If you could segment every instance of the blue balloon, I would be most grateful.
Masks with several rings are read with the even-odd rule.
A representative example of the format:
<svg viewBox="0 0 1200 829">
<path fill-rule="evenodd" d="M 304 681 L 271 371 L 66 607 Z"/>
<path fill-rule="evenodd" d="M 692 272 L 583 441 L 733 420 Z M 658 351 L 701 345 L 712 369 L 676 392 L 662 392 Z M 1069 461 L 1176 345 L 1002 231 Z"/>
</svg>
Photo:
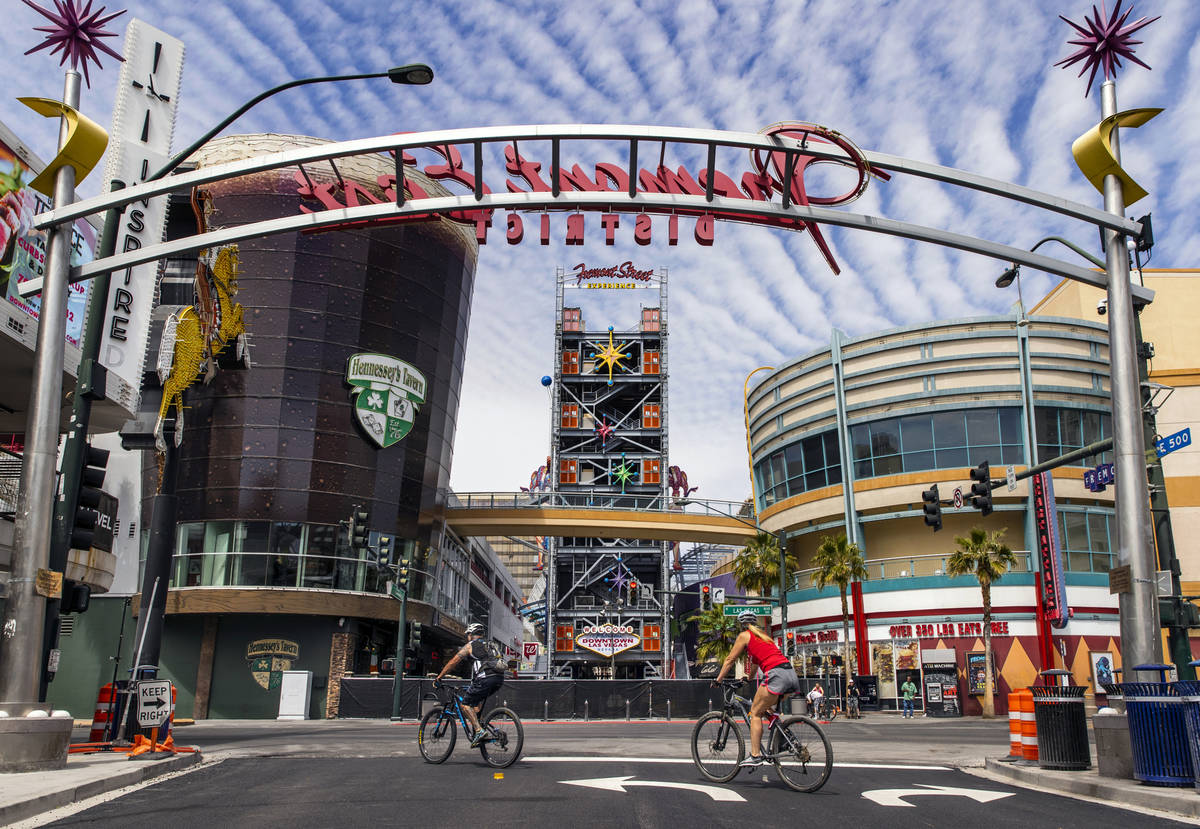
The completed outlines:
<svg viewBox="0 0 1200 829">
<path fill-rule="evenodd" d="M 552 376 L 546 375 L 541 378 L 541 384 L 545 387 L 551 386 L 552 382 Z"/>
</svg>

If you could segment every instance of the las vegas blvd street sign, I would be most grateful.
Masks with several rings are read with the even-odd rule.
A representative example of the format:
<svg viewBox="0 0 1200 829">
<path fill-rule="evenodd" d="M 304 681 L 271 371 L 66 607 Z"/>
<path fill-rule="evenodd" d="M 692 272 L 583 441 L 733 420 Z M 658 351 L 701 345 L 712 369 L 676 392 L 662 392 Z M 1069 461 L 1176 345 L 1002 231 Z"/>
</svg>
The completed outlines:
<svg viewBox="0 0 1200 829">
<path fill-rule="evenodd" d="M 760 616 L 770 616 L 772 609 L 770 605 L 737 605 L 725 604 L 723 612 L 723 616 L 736 616 L 743 612 L 748 611 L 752 612 Z"/>
</svg>

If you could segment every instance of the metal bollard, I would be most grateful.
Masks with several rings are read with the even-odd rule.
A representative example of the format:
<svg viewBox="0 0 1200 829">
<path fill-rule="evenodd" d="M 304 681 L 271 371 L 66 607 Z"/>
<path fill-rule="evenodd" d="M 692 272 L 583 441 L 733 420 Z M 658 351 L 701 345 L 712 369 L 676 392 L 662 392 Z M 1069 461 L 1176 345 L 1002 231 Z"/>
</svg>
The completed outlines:
<svg viewBox="0 0 1200 829">
<path fill-rule="evenodd" d="M 671 713 L 670 708 L 671 704 L 669 698 L 666 703 L 666 720 L 669 722 L 671 719 Z"/>
<path fill-rule="evenodd" d="M 626 698 L 625 705 L 626 721 L 630 721 L 630 700 Z"/>
<path fill-rule="evenodd" d="M 589 701 L 585 699 L 584 714 L 584 718 L 585 722 L 589 721 L 590 717 L 589 716 Z"/>
<path fill-rule="evenodd" d="M 549 718 L 548 713 L 548 700 L 544 700 L 544 708 L 543 721 L 548 721 Z"/>
</svg>

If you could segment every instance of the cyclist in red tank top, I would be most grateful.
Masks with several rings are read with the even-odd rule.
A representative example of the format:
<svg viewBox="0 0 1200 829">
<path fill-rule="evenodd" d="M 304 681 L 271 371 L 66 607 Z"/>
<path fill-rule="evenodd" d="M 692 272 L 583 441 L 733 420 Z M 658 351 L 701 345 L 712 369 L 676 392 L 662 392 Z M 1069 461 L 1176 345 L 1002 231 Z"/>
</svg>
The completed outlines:
<svg viewBox="0 0 1200 829">
<path fill-rule="evenodd" d="M 747 611 L 737 616 L 742 629 L 713 684 L 719 683 L 732 668 L 743 654 L 747 655 L 751 663 L 762 671 L 766 678 L 765 682 L 761 683 L 753 699 L 750 712 L 751 754 L 741 765 L 750 768 L 761 765 L 763 761 L 761 750 L 763 720 L 771 708 L 776 705 L 783 695 L 800 691 L 799 679 L 789 661 L 766 632 L 756 625 L 757 617 L 754 613 Z"/>
</svg>

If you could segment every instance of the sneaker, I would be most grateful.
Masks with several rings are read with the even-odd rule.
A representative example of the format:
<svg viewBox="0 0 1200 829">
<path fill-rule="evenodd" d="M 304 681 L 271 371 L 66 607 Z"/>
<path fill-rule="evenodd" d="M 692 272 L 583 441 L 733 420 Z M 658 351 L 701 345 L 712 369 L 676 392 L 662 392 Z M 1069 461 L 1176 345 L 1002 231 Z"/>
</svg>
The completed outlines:
<svg viewBox="0 0 1200 829">
<path fill-rule="evenodd" d="M 481 729 L 476 731 L 469 744 L 470 748 L 478 747 L 486 738 L 488 733 Z"/>
<path fill-rule="evenodd" d="M 739 768 L 753 769 L 762 766 L 764 762 L 764 758 L 761 756 L 750 755 L 739 764 Z"/>
</svg>

